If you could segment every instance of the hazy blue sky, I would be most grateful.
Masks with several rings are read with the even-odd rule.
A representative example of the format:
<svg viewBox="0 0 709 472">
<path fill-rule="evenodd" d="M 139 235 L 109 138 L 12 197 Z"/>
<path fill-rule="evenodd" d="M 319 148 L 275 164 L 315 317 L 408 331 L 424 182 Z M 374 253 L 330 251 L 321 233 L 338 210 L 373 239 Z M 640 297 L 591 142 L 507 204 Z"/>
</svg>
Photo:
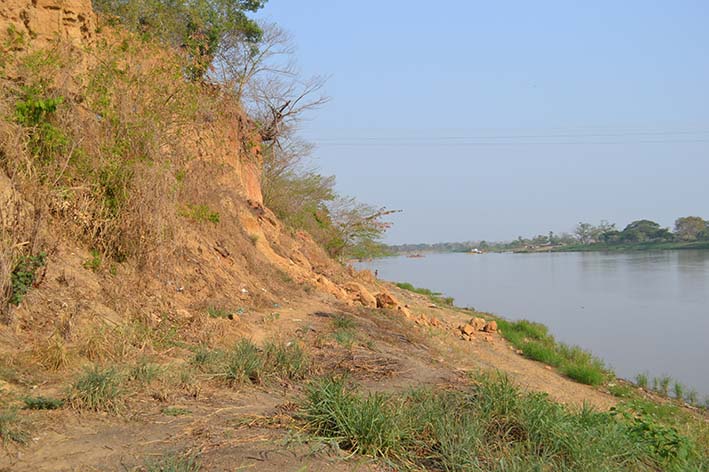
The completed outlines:
<svg viewBox="0 0 709 472">
<path fill-rule="evenodd" d="M 390 243 L 480 239 L 497 240 L 538 233 L 570 231 L 578 220 L 597 222 L 604 218 L 623 226 L 633 219 L 651 218 L 669 227 L 677 216 L 697 214 L 709 219 L 709 1 L 568 1 L 400 1 L 270 0 L 262 14 L 294 34 L 298 47 L 298 59 L 303 73 L 331 75 L 326 91 L 332 100 L 303 125 L 303 134 L 318 145 L 315 157 L 323 172 L 337 175 L 338 190 L 368 202 L 402 210 L 387 238 Z"/>
</svg>

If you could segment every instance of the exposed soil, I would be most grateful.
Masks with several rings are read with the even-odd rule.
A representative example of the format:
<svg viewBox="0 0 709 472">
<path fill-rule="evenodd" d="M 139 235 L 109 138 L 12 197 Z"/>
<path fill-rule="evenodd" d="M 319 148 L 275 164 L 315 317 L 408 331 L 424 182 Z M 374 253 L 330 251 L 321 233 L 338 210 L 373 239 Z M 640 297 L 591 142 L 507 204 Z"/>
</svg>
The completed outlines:
<svg viewBox="0 0 709 472">
<path fill-rule="evenodd" d="M 69 409 L 29 412 L 25 417 L 32 425 L 32 439 L 26 447 L 7 447 L 0 459 L 1 470 L 25 471 L 138 470 L 152 459 L 172 453 L 197 455 L 204 470 L 316 471 L 321 470 L 387 470 L 383 465 L 358 458 L 349 458 L 326 443 L 307 439 L 291 416 L 302 387 L 295 384 L 229 388 L 212 381 L 203 381 L 197 395 L 182 391 L 161 391 L 159 385 L 134 395 L 119 415 L 79 413 Z M 479 335 L 472 341 L 463 341 L 455 333 L 455 326 L 470 316 L 454 309 L 430 308 L 428 299 L 392 288 L 392 292 L 414 311 L 434 316 L 442 322 L 440 327 L 420 326 L 391 311 L 348 307 L 334 300 L 310 300 L 303 298 L 281 307 L 279 318 L 266 320 L 267 313 L 252 313 L 237 322 L 256 342 L 276 336 L 298 336 L 312 354 L 321 373 L 346 371 L 364 390 L 394 392 L 424 385 L 454 386 L 467 372 L 483 369 L 503 371 L 525 389 L 546 392 L 554 399 L 572 406 L 588 403 L 600 409 L 606 409 L 614 403 L 614 398 L 596 389 L 573 382 L 548 367 L 520 356 L 498 335 Z M 356 343 L 348 349 L 332 341 L 332 317 L 336 314 L 349 314 L 356 320 Z M 178 417 L 162 414 L 165 407 L 181 408 L 188 412 Z M 50 383 L 37 388 L 36 395 L 53 390 Z"/>
</svg>

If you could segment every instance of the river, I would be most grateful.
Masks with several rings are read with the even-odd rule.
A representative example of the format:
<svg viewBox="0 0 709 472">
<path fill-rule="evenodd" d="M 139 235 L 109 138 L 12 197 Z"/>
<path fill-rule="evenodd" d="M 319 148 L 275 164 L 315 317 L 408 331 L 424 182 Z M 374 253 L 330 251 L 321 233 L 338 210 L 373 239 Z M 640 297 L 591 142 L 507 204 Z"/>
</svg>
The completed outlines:
<svg viewBox="0 0 709 472">
<path fill-rule="evenodd" d="M 404 281 L 455 297 L 456 305 L 497 314 L 512 320 L 526 319 L 546 324 L 557 339 L 568 344 L 576 344 L 593 352 L 611 366 L 620 377 L 632 379 L 641 371 L 653 376 L 668 375 L 697 390 L 701 397 L 709 394 L 709 251 L 673 251 L 612 253 L 591 252 L 575 253 L 497 254 L 430 254 L 423 258 L 392 257 L 359 264 L 359 268 L 377 269 L 381 279 L 400 282 Z"/>
</svg>

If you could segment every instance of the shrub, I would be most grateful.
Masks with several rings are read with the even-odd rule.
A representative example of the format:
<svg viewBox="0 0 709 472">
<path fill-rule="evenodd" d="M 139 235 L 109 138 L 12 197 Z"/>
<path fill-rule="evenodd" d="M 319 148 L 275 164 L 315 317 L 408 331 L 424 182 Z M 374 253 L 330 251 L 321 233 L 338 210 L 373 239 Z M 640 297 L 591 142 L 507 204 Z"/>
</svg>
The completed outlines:
<svg viewBox="0 0 709 472">
<path fill-rule="evenodd" d="M 64 400 L 39 396 L 35 397 L 28 397 L 24 398 L 25 408 L 32 410 L 52 410 L 60 408 L 65 404 Z"/>
<path fill-rule="evenodd" d="M 69 397 L 69 401 L 72 407 L 82 410 L 116 412 L 121 404 L 121 399 L 122 391 L 117 371 L 111 368 L 107 368 L 103 369 L 97 366 L 85 369 L 82 375 L 76 380 L 72 386 Z"/>
<path fill-rule="evenodd" d="M 39 276 L 38 272 L 46 263 L 46 253 L 40 253 L 39 255 L 22 256 L 13 269 L 11 276 L 11 292 L 10 303 L 14 305 L 19 305 L 27 293 L 37 281 Z"/>
</svg>

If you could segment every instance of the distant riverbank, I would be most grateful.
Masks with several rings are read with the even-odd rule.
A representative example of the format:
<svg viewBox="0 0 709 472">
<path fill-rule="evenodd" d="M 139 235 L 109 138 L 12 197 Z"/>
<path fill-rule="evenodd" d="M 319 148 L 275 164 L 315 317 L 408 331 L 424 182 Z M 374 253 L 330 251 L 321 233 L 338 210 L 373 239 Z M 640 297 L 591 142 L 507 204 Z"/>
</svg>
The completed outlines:
<svg viewBox="0 0 709 472">
<path fill-rule="evenodd" d="M 709 249 L 709 241 L 695 241 L 693 242 L 654 242 L 632 243 L 616 243 L 612 244 L 602 243 L 595 243 L 584 245 L 576 245 L 558 246 L 550 249 L 553 252 L 578 252 L 601 251 L 607 252 L 618 251 L 645 251 L 668 250 L 681 250 L 685 249 L 704 250 Z"/>
</svg>

